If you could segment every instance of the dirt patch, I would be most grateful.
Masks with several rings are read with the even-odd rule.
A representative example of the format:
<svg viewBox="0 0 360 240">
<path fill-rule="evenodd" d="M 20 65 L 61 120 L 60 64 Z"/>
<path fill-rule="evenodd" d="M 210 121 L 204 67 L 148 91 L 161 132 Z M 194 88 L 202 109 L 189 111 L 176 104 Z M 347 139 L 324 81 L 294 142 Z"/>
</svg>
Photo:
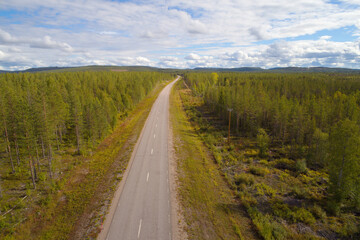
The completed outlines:
<svg viewBox="0 0 360 240">
<path fill-rule="evenodd" d="M 111 69 L 111 71 L 116 72 L 126 72 L 129 70 L 123 69 Z"/>
</svg>

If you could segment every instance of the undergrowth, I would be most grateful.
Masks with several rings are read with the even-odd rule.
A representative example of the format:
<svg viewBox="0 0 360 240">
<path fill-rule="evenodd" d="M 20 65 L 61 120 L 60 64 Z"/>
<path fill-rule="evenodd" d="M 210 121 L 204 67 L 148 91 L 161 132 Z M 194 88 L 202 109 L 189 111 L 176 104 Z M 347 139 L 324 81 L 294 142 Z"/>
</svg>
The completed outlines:
<svg viewBox="0 0 360 240">
<path fill-rule="evenodd" d="M 194 95 L 190 90 L 184 90 L 180 92 L 183 105 L 189 119 L 199 136 L 210 151 L 220 171 L 234 191 L 236 191 L 239 201 L 239 206 L 245 206 L 259 234 L 266 240 L 271 239 L 359 239 L 359 218 L 355 213 L 347 212 L 341 212 L 336 216 L 332 215 L 331 207 L 327 206 L 327 201 L 329 197 L 326 192 L 329 180 L 328 174 L 324 169 L 312 170 L 307 167 L 306 161 L 303 157 L 304 147 L 284 145 L 280 142 L 273 142 L 266 146 L 266 152 L 263 144 L 257 144 L 260 140 L 267 143 L 263 138 L 247 136 L 233 130 L 230 144 L 227 139 L 228 131 L 228 121 L 225 117 L 221 119 L 212 113 L 211 107 L 205 106 L 202 98 Z"/>
<path fill-rule="evenodd" d="M 178 164 L 181 205 L 184 209 L 184 216 L 187 226 L 186 230 L 190 240 L 191 239 L 259 239 L 253 226 L 246 212 L 237 207 L 237 203 L 234 199 L 234 193 L 221 175 L 216 164 L 209 153 L 209 151 L 197 134 L 194 128 L 189 122 L 189 118 L 196 118 L 196 112 L 193 116 L 185 114 L 183 102 L 180 98 L 181 86 L 183 81 L 179 81 L 175 86 L 170 98 L 170 113 L 174 134 L 174 139 L 175 153 L 178 160 Z M 248 177 L 238 176 L 239 184 L 245 183 L 251 184 L 251 176 Z M 222 162 L 222 158 L 217 160 Z"/>
</svg>

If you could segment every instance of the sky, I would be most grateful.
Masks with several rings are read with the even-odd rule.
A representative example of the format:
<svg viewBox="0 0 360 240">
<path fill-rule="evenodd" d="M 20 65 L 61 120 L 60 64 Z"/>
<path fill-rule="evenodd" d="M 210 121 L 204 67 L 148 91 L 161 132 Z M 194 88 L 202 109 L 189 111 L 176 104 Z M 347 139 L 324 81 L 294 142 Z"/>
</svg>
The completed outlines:
<svg viewBox="0 0 360 240">
<path fill-rule="evenodd" d="M 257 67 L 268 68 L 293 66 L 300 67 L 313 67 L 317 66 L 355 68 L 360 70 L 360 0 L 190 0 L 30 0 L 0 0 L 0 70 L 21 70 L 33 67 L 101 65 L 114 65 L 123 66 L 136 65 L 169 68 L 220 67 L 230 68 L 237 67 Z"/>
</svg>

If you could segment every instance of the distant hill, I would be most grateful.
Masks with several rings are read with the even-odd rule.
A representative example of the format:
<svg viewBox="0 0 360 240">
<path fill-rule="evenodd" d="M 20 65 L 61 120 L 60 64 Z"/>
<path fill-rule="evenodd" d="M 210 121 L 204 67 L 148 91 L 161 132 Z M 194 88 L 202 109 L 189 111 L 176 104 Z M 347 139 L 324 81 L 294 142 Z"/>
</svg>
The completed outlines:
<svg viewBox="0 0 360 240">
<path fill-rule="evenodd" d="M 56 70 L 55 72 L 69 71 L 73 72 L 74 71 L 120 71 L 118 72 L 125 71 L 157 71 L 161 70 L 159 68 L 144 66 L 102 66 L 95 65 L 91 66 L 73 67 L 71 67 L 69 68 Z"/>
<path fill-rule="evenodd" d="M 204 71 L 209 72 L 207 71 L 216 72 L 261 72 L 266 70 L 259 67 L 241 67 L 239 68 L 195 68 L 192 70 L 199 71 Z"/>
<path fill-rule="evenodd" d="M 285 73 L 315 73 L 319 72 L 328 73 L 351 73 L 355 74 L 360 73 L 360 69 L 338 68 L 316 67 L 304 68 L 306 67 L 289 67 L 277 68 L 265 69 L 258 67 L 250 67 L 228 68 L 205 68 L 183 69 L 159 68 L 155 67 L 143 66 L 104 66 L 94 65 L 92 66 L 68 67 L 50 67 L 32 68 L 21 71 L 8 71 L 0 70 L 0 73 L 8 73 L 31 72 L 66 72 L 89 71 L 113 71 L 117 72 L 132 71 L 139 71 L 143 72 L 147 71 L 158 72 L 156 71 L 163 72 L 179 73 L 196 71 L 197 72 L 262 72 Z"/>
<path fill-rule="evenodd" d="M 42 67 L 40 68 L 32 68 L 21 71 L 19 72 L 36 72 L 51 71 L 66 69 L 68 68 L 66 67 Z"/>
<path fill-rule="evenodd" d="M 121 72 L 126 71 L 153 71 L 151 72 L 158 71 L 177 71 L 177 69 L 163 69 L 154 67 L 142 66 L 105 66 L 93 65 L 95 66 L 91 66 L 69 67 L 50 67 L 32 68 L 20 71 L 0 71 L 0 73 L 9 73 L 30 72 L 69 72 L 88 71 L 117 71 Z"/>
<path fill-rule="evenodd" d="M 335 68 L 319 67 L 312 67 L 308 68 L 300 67 L 286 67 L 282 68 L 273 68 L 268 70 L 272 72 L 287 73 L 307 73 L 305 72 L 312 73 L 320 72 L 331 73 L 360 73 L 360 69 L 339 68 Z"/>
<path fill-rule="evenodd" d="M 285 73 L 315 73 L 319 72 L 330 73 L 360 73 L 360 69 L 337 68 L 317 67 L 312 67 L 308 68 L 302 67 L 291 67 L 277 68 L 265 69 L 257 67 L 241 67 L 239 68 L 196 68 L 192 69 L 195 71 L 214 72 L 264 72 Z"/>
</svg>

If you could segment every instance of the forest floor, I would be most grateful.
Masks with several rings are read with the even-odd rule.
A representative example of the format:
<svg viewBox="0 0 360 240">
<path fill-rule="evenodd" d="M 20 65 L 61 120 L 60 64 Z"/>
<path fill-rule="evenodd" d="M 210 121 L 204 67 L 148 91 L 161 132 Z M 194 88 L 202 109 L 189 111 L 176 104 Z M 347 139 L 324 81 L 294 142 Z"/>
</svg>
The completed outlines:
<svg viewBox="0 0 360 240">
<path fill-rule="evenodd" d="M 88 150 L 81 156 L 74 154 L 75 149 L 69 149 L 65 152 L 57 152 L 54 159 L 54 167 L 60 169 L 60 173 L 47 183 L 42 185 L 38 184 L 37 190 L 32 190 L 30 183 L 24 184 L 29 179 L 21 179 L 20 174 L 14 176 L 3 168 L 0 173 L 2 177 L 3 190 L 12 194 L 7 194 L 10 198 L 2 198 L 0 217 L 0 239 L 95 239 L 100 230 L 117 185 L 121 181 L 123 173 L 130 158 L 131 153 L 152 106 L 159 93 L 166 84 L 159 85 L 125 117 L 118 124 L 112 133 L 100 143 L 95 150 Z M 39 177 L 46 178 L 47 173 L 43 171 Z M 46 166 L 46 161 L 40 163 Z"/>
<path fill-rule="evenodd" d="M 177 161 L 180 203 L 183 209 L 184 216 L 186 225 L 185 229 L 189 239 L 259 239 L 255 227 L 252 223 L 250 218 L 243 206 L 236 200 L 236 196 L 227 183 L 218 168 L 209 150 L 203 143 L 190 123 L 183 106 L 180 95 L 179 85 L 177 84 L 171 95 L 170 102 L 171 106 L 170 111 L 171 121 L 173 128 L 175 153 Z"/>
<path fill-rule="evenodd" d="M 253 239 L 261 237 L 267 239 L 358 239 L 360 217 L 350 212 L 344 212 L 337 216 L 333 216 L 327 212 L 327 199 L 326 190 L 328 186 L 328 174 L 323 170 L 314 170 L 302 165 L 302 159 L 296 159 L 294 152 L 301 150 L 295 147 L 272 143 L 266 157 L 259 157 L 256 139 L 237 135 L 231 137 L 231 144 L 227 140 L 227 122 L 217 117 L 204 103 L 201 97 L 197 97 L 180 81 L 177 86 L 176 94 L 172 95 L 174 129 L 176 150 L 180 175 L 180 184 L 181 202 L 184 208 L 187 230 L 190 239 Z"/>
</svg>

